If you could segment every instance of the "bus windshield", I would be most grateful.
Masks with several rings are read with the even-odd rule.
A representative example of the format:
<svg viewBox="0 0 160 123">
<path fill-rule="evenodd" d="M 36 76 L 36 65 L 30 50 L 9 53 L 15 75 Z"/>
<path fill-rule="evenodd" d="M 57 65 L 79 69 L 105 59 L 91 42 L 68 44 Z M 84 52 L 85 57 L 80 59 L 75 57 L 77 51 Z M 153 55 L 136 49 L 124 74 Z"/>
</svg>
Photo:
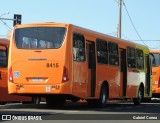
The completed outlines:
<svg viewBox="0 0 160 123">
<path fill-rule="evenodd" d="M 159 54 L 153 54 L 152 63 L 153 68 L 154 67 L 158 67 L 160 64 L 160 59 Z"/>
<path fill-rule="evenodd" d="M 63 42 L 64 36 L 65 36 L 66 28 L 62 27 L 29 27 L 27 28 L 20 28 L 15 30 L 15 41 L 17 48 L 22 49 L 55 49 L 60 48 Z"/>
</svg>

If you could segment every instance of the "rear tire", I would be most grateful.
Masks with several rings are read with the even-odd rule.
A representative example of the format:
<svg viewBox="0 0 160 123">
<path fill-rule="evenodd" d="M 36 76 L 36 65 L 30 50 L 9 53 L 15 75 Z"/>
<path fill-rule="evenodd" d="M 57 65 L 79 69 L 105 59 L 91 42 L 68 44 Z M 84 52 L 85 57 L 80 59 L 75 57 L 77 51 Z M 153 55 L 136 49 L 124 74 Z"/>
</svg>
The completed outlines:
<svg viewBox="0 0 160 123">
<path fill-rule="evenodd" d="M 144 95 L 143 94 L 143 90 L 141 86 L 140 87 L 138 91 L 138 97 L 133 99 L 134 105 L 140 105 L 142 101 Z"/>
<path fill-rule="evenodd" d="M 91 106 L 95 106 L 104 107 L 106 104 L 108 96 L 107 93 L 107 87 L 103 84 L 101 88 L 100 96 L 99 99 L 94 99 L 88 100 L 88 104 Z"/>
<path fill-rule="evenodd" d="M 104 107 L 106 104 L 108 96 L 107 95 L 107 87 L 103 84 L 101 88 L 100 96 L 98 101 L 98 105 L 102 107 Z"/>
<path fill-rule="evenodd" d="M 8 102 L 0 102 L 0 105 L 4 105 Z"/>
<path fill-rule="evenodd" d="M 32 100 L 33 104 L 40 104 L 41 98 L 42 97 L 33 97 Z"/>
</svg>

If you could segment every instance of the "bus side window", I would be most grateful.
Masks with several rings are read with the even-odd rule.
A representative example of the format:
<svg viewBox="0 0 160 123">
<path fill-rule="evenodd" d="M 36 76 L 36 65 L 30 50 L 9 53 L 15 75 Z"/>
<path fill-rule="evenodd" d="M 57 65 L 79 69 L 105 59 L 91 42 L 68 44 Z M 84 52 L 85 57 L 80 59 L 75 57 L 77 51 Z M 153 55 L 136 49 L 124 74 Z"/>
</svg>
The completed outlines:
<svg viewBox="0 0 160 123">
<path fill-rule="evenodd" d="M 152 58 L 151 56 L 152 64 L 153 67 L 158 67 L 160 64 L 160 55 L 157 53 L 151 53 Z"/>
<path fill-rule="evenodd" d="M 127 55 L 128 67 L 131 68 L 136 68 L 136 60 L 135 57 L 136 59 L 135 53 L 135 49 L 130 47 L 128 47 L 127 50 Z"/>
<path fill-rule="evenodd" d="M 7 66 L 7 48 L 4 46 L 0 46 L 0 67 L 2 68 L 6 68 Z"/>
<path fill-rule="evenodd" d="M 142 70 L 143 68 L 144 70 L 144 60 L 143 51 L 138 49 L 136 49 L 136 60 L 137 68 Z"/>
<path fill-rule="evenodd" d="M 96 40 L 97 54 L 97 59 L 98 63 L 103 64 L 108 64 L 108 45 L 106 41 L 104 40 L 98 39 Z"/>
<path fill-rule="evenodd" d="M 74 33 L 73 36 L 73 57 L 74 61 L 84 62 L 85 60 L 85 40 L 83 35 Z"/>
<path fill-rule="evenodd" d="M 110 43 L 108 43 L 109 55 L 109 64 L 111 65 L 118 66 L 119 65 L 119 61 L 118 50 L 118 45 L 115 43 L 108 42 Z"/>
</svg>

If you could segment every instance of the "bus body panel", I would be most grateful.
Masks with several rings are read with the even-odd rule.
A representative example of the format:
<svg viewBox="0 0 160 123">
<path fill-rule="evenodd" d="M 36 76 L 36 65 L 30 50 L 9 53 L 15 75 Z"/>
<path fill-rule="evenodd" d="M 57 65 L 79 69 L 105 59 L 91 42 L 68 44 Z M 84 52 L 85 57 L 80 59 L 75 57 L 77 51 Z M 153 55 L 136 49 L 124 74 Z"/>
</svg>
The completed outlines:
<svg viewBox="0 0 160 123">
<path fill-rule="evenodd" d="M 153 67 L 152 70 L 152 92 L 155 93 L 159 93 L 160 95 L 160 87 L 158 87 L 158 83 L 160 80 L 159 81 L 160 77 L 160 67 Z"/>
<path fill-rule="evenodd" d="M 64 42 L 63 42 L 61 47 L 57 49 L 27 49 L 29 50 L 15 48 L 17 47 L 16 46 L 15 39 L 13 38 L 10 49 L 14 52 L 14 54 L 10 53 L 11 54 L 12 54 L 9 58 L 9 60 L 13 60 L 11 64 L 9 64 L 10 68 L 12 68 L 13 79 L 13 83 L 9 81 L 9 86 L 13 89 L 9 89 L 9 93 L 19 93 L 23 94 L 26 90 L 27 94 L 31 93 L 30 94 L 34 93 L 41 94 L 55 93 L 59 93 L 59 91 L 66 93 L 66 90 L 62 87 L 66 87 L 67 91 L 70 91 L 70 84 L 67 82 L 63 84 L 62 82 L 62 78 L 64 67 L 68 69 L 69 69 L 68 63 L 66 59 L 67 59 L 66 46 L 67 40 L 66 42 L 67 37 L 65 34 Z M 66 33 L 67 35 L 67 30 L 66 25 L 62 26 L 66 28 Z M 23 51 L 23 55 L 21 55 L 21 50 Z M 34 88 L 34 86 L 36 86 L 36 90 L 32 88 Z M 39 88 L 38 85 L 42 85 Z M 49 26 L 47 25 L 47 27 L 51 27 Z M 13 87 L 10 86 L 15 86 Z"/>
<path fill-rule="evenodd" d="M 154 55 L 154 60 L 152 59 L 152 89 L 153 97 L 160 97 L 160 51 L 158 50 L 150 50 L 150 54 L 151 52 L 153 58 Z"/>
<path fill-rule="evenodd" d="M 30 102 L 33 100 L 29 97 L 20 96 L 10 95 L 8 93 L 8 82 L 7 84 L 8 78 L 8 72 L 7 68 L 8 54 L 8 49 L 10 41 L 6 39 L 0 39 L 0 53 L 1 51 L 0 55 L 1 53 L 0 58 L 1 56 L 0 60 L 1 58 L 0 71 L 0 103 L 1 101 L 3 105 L 3 101 L 4 103 L 11 102 L 19 102 L 26 101 Z M 5 59 L 1 57 L 5 57 L 4 56 L 6 57 L 6 63 L 4 67 L 3 65 L 5 64 L 2 64 L 2 60 L 3 60 Z M 6 51 L 6 55 L 2 54 L 2 51 Z M 4 48 L 5 47 L 7 48 Z"/>
</svg>

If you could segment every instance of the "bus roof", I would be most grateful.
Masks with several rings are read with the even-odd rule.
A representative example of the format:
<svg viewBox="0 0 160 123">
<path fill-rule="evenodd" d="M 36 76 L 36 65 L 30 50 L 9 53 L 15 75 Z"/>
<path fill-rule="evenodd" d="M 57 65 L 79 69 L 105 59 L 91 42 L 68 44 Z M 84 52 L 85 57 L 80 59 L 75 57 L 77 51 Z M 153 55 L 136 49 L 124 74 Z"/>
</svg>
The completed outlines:
<svg viewBox="0 0 160 123">
<path fill-rule="evenodd" d="M 110 39 L 118 42 L 119 40 L 120 42 L 125 44 L 126 43 L 131 45 L 133 44 L 139 47 L 140 48 L 145 49 L 149 49 L 147 46 L 133 42 L 128 40 L 120 39 L 116 37 L 111 36 L 103 33 L 98 32 L 88 29 L 81 27 L 71 24 L 67 23 L 63 23 L 49 22 L 44 22 L 40 23 L 34 23 L 26 24 L 16 25 L 15 28 L 19 28 L 32 27 L 47 26 L 55 25 L 59 27 L 70 27 L 68 26 L 79 29 L 80 30 L 85 31 L 89 33 L 92 33 L 97 36 L 102 36 L 106 37 Z"/>
<path fill-rule="evenodd" d="M 0 44 L 9 44 L 10 40 L 4 38 L 0 38 Z"/>
</svg>

